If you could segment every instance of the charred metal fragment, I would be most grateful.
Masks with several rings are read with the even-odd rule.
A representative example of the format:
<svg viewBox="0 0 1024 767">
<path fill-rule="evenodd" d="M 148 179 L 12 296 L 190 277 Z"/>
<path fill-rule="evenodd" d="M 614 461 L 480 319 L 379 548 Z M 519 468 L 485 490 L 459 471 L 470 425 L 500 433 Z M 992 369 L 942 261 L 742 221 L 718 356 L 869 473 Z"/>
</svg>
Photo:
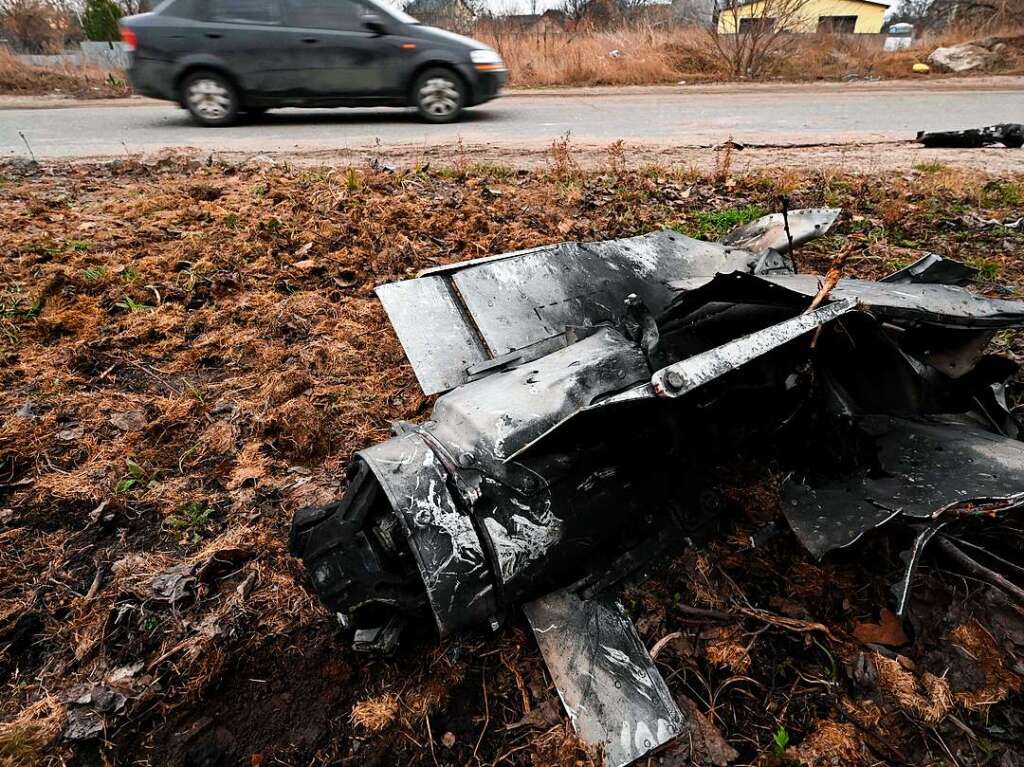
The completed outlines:
<svg viewBox="0 0 1024 767">
<path fill-rule="evenodd" d="M 810 552 L 819 558 L 833 550 L 850 546 L 868 532 L 888 523 L 902 522 L 915 532 L 906 560 L 907 570 L 895 590 L 899 614 L 906 608 L 912 576 L 928 542 L 943 528 L 964 518 L 977 515 L 996 516 L 1024 506 L 1024 443 L 988 431 L 978 422 L 963 416 L 930 417 L 911 420 L 877 415 L 859 419 L 858 430 L 874 444 L 878 462 L 847 478 L 807 484 L 789 483 L 783 498 L 785 515 L 795 534 Z"/>
<path fill-rule="evenodd" d="M 619 322 L 627 296 L 633 294 L 657 317 L 675 297 L 668 281 L 684 277 L 760 269 L 776 273 L 791 270 L 791 264 L 780 255 L 765 255 L 769 247 L 782 254 L 789 244 L 778 236 L 778 222 L 771 216 L 753 223 L 746 239 L 753 249 L 730 242 L 713 243 L 696 240 L 669 230 L 627 239 L 593 243 L 568 243 L 541 247 L 427 270 L 417 279 L 380 286 L 377 291 L 425 393 L 443 392 L 487 372 L 483 362 L 515 354 L 523 364 L 580 340 L 601 325 Z M 829 209 L 790 212 L 795 241 L 803 242 L 826 233 L 840 211 Z"/>
<path fill-rule="evenodd" d="M 523 605 L 524 610 L 563 704 L 576 731 L 586 743 L 603 747 L 607 767 L 624 767 L 678 736 L 684 729 L 684 717 L 621 606 L 606 597 L 582 600 L 573 590 L 560 590 Z"/>
<path fill-rule="evenodd" d="M 819 236 L 832 227 L 841 211 L 832 208 L 790 210 L 787 214 L 779 213 L 769 215 L 737 228 L 719 241 L 723 244 L 759 253 L 769 250 L 782 254 L 788 253 L 791 249 Z"/>
<path fill-rule="evenodd" d="M 788 236 L 781 216 L 764 218 L 712 244 L 668 232 L 603 243 L 554 245 L 430 270 L 414 280 L 382 286 L 377 290 L 426 394 L 443 392 L 422 424 L 396 424 L 394 438 L 358 452 L 344 498 L 333 505 L 296 514 L 290 549 L 304 560 L 315 589 L 362 650 L 388 652 L 405 633 L 430 625 L 440 637 L 480 627 L 495 628 L 524 607 L 562 700 L 581 737 L 604 750 L 609 765 L 627 765 L 683 731 L 686 723 L 613 594 L 621 583 L 715 531 L 722 513 L 709 475 L 735 457 L 735 445 L 756 444 L 792 478 L 785 490 L 783 517 L 811 553 L 820 558 L 882 527 L 908 539 L 907 567 L 896 589 L 896 607 L 905 610 L 915 569 L 935 537 L 949 535 L 966 552 L 973 527 L 1024 507 L 1024 444 L 1002 388 L 1017 366 L 986 351 L 995 332 L 1024 325 L 1024 303 L 975 296 L 963 286 L 974 275 L 970 267 L 931 255 L 879 282 L 844 278 L 814 310 L 808 308 L 821 289 L 818 276 L 794 273 L 785 250 L 829 229 L 838 210 L 790 211 Z"/>
<path fill-rule="evenodd" d="M 981 128 L 951 131 L 918 132 L 916 141 L 927 147 L 956 148 L 977 148 L 997 144 L 1001 144 L 1009 148 L 1021 148 L 1024 144 L 1024 124 L 1005 123 Z"/>
<path fill-rule="evenodd" d="M 914 283 L 922 283 L 956 285 L 962 286 L 967 284 L 977 275 L 979 270 L 966 264 L 931 253 L 929 253 L 913 263 L 883 278 L 881 282 L 901 284 Z"/>
</svg>

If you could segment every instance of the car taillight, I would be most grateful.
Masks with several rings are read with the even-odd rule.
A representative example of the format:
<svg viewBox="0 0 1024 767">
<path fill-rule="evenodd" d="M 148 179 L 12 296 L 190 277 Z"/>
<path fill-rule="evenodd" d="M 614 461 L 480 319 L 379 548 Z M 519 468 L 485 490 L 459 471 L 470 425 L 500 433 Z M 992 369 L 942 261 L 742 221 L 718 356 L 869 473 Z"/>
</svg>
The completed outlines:
<svg viewBox="0 0 1024 767">
<path fill-rule="evenodd" d="M 136 51 L 138 40 L 136 33 L 130 29 L 122 27 L 120 30 L 122 42 L 126 45 L 129 51 Z"/>
</svg>

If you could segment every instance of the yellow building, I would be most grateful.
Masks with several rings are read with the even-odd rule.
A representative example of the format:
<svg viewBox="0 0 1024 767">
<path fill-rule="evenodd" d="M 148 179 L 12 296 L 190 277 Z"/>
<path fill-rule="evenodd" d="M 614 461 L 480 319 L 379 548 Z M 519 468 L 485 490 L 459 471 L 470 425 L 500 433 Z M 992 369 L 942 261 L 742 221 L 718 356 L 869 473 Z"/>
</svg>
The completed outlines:
<svg viewBox="0 0 1024 767">
<path fill-rule="evenodd" d="M 723 7 L 719 12 L 718 33 L 729 34 L 736 32 L 737 21 L 740 33 L 753 31 L 759 27 L 801 33 L 829 32 L 838 33 L 881 33 L 889 3 L 866 0 L 755 0 L 730 7 Z"/>
</svg>

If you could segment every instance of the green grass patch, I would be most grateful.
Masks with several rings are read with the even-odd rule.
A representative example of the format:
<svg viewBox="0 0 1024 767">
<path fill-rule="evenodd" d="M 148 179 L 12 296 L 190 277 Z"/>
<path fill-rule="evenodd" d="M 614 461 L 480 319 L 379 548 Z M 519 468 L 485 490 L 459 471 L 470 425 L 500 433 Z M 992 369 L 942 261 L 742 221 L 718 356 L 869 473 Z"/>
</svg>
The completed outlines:
<svg viewBox="0 0 1024 767">
<path fill-rule="evenodd" d="M 206 533 L 213 513 L 213 509 L 200 502 L 193 501 L 183 507 L 179 512 L 172 515 L 165 520 L 165 527 L 178 535 L 182 543 L 198 544 Z"/>
<path fill-rule="evenodd" d="M 692 221 L 669 225 L 674 229 L 698 239 L 711 240 L 717 240 L 735 228 L 767 215 L 768 211 L 760 205 L 747 205 L 745 206 L 717 211 L 696 211 L 693 215 Z"/>
<path fill-rule="evenodd" d="M 979 270 L 979 272 L 976 278 L 981 281 L 990 282 L 997 280 L 1002 272 L 1003 268 L 1001 263 L 997 260 L 992 258 L 979 256 L 965 258 L 965 262 L 969 265 Z"/>
<path fill-rule="evenodd" d="M 108 270 L 102 266 L 96 266 L 83 269 L 82 276 L 85 281 L 89 283 L 95 283 L 104 280 L 108 275 Z"/>
<path fill-rule="evenodd" d="M 950 166 L 940 162 L 924 162 L 913 165 L 913 169 L 923 173 L 938 173 L 950 170 Z"/>
<path fill-rule="evenodd" d="M 982 188 L 982 199 L 984 204 L 994 206 L 1018 206 L 1024 204 L 1024 191 L 1019 184 L 1009 181 L 991 181 Z"/>
</svg>

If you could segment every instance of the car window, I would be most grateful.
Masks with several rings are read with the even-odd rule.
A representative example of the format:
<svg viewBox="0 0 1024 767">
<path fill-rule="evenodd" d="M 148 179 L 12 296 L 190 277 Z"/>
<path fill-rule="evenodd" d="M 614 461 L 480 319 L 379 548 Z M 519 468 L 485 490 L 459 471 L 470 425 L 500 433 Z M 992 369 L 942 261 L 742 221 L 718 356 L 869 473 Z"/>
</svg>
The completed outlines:
<svg viewBox="0 0 1024 767">
<path fill-rule="evenodd" d="M 280 10 L 276 0 L 210 0 L 209 7 L 209 20 L 231 23 L 260 24 L 280 24 Z"/>
<path fill-rule="evenodd" d="M 366 6 L 349 0 L 286 0 L 289 25 L 297 27 L 343 31 L 359 31 L 363 29 L 363 19 L 371 12 Z"/>
</svg>

